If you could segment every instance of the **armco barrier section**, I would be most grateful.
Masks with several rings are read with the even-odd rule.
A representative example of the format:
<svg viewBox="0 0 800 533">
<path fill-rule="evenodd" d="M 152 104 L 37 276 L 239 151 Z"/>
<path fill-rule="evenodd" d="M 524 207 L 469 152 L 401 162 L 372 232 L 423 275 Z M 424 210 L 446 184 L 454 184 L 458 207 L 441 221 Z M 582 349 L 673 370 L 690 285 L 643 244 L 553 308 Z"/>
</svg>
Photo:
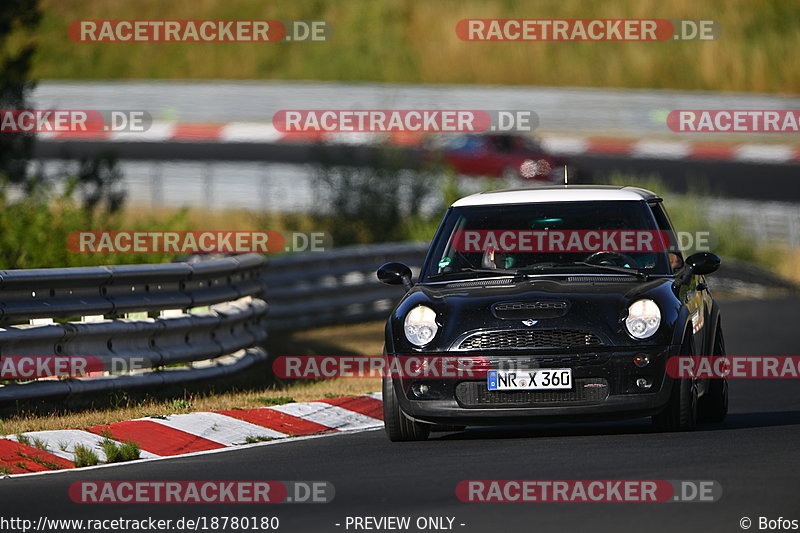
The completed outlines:
<svg viewBox="0 0 800 533">
<path fill-rule="evenodd" d="M 194 262 L 158 264 L 0 271 L 0 368 L 12 358 L 63 357 L 82 357 L 95 363 L 96 376 L 7 383 L 0 387 L 0 401 L 66 396 L 89 392 L 120 390 L 220 377 L 241 370 L 268 357 L 261 347 L 267 336 L 264 272 L 267 261 L 262 255 L 249 254 Z M 188 367 L 162 369 L 175 364 L 192 364 Z M 107 372 L 121 367 L 124 373 L 111 375 Z"/>
<path fill-rule="evenodd" d="M 406 263 L 417 276 L 428 247 L 427 243 L 388 243 L 382 244 L 344 247 L 325 252 L 314 252 L 278 257 L 272 260 L 265 276 L 269 303 L 269 327 L 271 331 L 281 330 L 288 331 L 329 325 L 353 323 L 386 318 L 394 305 L 405 291 L 402 287 L 389 286 L 377 281 L 376 270 L 381 264 L 391 261 Z"/>
</svg>

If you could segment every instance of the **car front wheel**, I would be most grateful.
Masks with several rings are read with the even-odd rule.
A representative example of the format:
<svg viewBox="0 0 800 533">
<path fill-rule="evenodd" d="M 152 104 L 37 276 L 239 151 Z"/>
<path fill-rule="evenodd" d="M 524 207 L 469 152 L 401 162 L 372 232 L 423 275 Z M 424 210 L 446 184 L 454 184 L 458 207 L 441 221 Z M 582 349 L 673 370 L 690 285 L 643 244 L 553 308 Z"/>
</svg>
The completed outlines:
<svg viewBox="0 0 800 533">
<path fill-rule="evenodd" d="M 383 378 L 383 384 L 382 388 L 384 425 L 385 431 L 389 439 L 394 442 L 413 441 L 427 440 L 432 426 L 417 422 L 409 418 L 401 409 L 396 393 L 392 378 Z"/>
<path fill-rule="evenodd" d="M 728 385 L 726 377 L 717 379 L 711 379 L 706 393 L 699 399 L 698 408 L 698 418 L 699 422 L 719 423 L 723 422 L 726 417 L 728 409 Z M 712 356 L 718 357 L 726 355 L 724 340 L 721 325 L 718 324 Z"/>
<path fill-rule="evenodd" d="M 691 431 L 696 427 L 698 406 L 697 389 L 693 378 L 674 378 L 670 398 L 664 410 L 651 418 L 656 430 L 662 432 Z M 684 343 L 680 355 L 689 356 L 693 355 L 693 341 L 689 333 L 689 338 Z"/>
</svg>

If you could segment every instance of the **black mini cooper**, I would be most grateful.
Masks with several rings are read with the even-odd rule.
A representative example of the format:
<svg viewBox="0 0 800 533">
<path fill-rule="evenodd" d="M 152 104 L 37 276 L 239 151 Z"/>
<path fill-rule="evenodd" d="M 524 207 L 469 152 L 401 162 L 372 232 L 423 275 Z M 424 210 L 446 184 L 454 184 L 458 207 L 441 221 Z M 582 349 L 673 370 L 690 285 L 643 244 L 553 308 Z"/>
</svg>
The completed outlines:
<svg viewBox="0 0 800 533">
<path fill-rule="evenodd" d="M 698 421 L 721 422 L 727 414 L 727 382 L 723 379 L 696 379 L 667 373 L 667 361 L 675 356 L 725 355 L 719 309 L 703 278 L 718 269 L 719 257 L 704 251 L 685 257 L 660 197 L 649 191 L 633 187 L 555 186 L 481 193 L 458 200 L 448 210 L 431 245 L 417 283 L 412 285 L 410 268 L 391 262 L 378 269 L 378 278 L 388 284 L 403 284 L 408 290 L 387 321 L 385 339 L 387 360 L 400 364 L 411 359 L 446 357 L 461 361 L 482 361 L 485 373 L 440 377 L 435 372 L 397 373 L 383 379 L 384 428 L 392 441 L 422 440 L 437 428 L 651 417 L 656 428 L 663 431 L 692 430 Z"/>
</svg>

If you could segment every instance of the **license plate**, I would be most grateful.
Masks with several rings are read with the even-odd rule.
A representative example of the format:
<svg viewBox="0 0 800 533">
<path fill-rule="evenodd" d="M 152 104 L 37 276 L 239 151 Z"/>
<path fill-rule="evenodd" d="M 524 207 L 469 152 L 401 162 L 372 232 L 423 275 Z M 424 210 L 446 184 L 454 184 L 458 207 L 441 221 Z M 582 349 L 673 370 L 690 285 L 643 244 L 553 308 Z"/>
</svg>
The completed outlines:
<svg viewBox="0 0 800 533">
<path fill-rule="evenodd" d="M 492 370 L 488 372 L 487 384 L 489 390 L 539 390 L 572 389 L 572 374 L 571 369 L 535 369 L 533 370 Z"/>
</svg>

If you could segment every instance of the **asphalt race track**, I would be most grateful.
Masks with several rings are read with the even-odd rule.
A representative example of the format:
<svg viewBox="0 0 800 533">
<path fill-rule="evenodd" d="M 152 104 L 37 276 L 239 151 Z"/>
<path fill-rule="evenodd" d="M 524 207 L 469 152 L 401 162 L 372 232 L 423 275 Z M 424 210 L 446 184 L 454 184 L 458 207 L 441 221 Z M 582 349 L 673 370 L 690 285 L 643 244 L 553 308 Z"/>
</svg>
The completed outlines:
<svg viewBox="0 0 800 533">
<path fill-rule="evenodd" d="M 66 518 L 125 518 L 199 516 L 278 516 L 281 531 L 345 531 L 346 516 L 411 516 L 413 521 L 420 516 L 455 516 L 454 530 L 467 532 L 512 531 L 741 531 L 740 518 L 747 516 L 758 531 L 758 517 L 800 519 L 797 485 L 800 456 L 800 383 L 795 380 L 733 380 L 729 418 L 722 426 L 704 425 L 691 434 L 654 434 L 646 421 L 565 426 L 539 426 L 520 429 L 476 429 L 461 433 L 437 434 L 428 442 L 392 445 L 380 430 L 236 450 L 231 452 L 48 475 L 0 480 L 0 498 L 4 516 Z M 226 505 L 78 505 L 69 500 L 66 489 L 77 480 L 255 480 L 325 480 L 335 484 L 336 499 L 330 504 Z M 455 496 L 455 484 L 464 479 L 631 479 L 718 480 L 723 488 L 722 498 L 716 503 L 461 503 Z M 729 355 L 797 355 L 798 298 L 774 300 L 742 300 L 725 302 L 722 309 Z"/>
</svg>

